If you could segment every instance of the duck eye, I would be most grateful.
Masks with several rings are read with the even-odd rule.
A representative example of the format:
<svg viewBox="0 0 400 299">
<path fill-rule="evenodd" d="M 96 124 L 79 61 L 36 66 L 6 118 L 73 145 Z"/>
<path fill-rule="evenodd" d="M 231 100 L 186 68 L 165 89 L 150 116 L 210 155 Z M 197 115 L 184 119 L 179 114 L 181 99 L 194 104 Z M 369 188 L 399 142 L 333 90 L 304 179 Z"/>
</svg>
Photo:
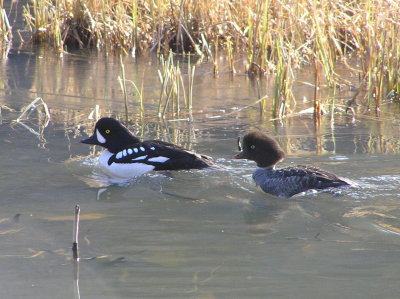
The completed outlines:
<svg viewBox="0 0 400 299">
<path fill-rule="evenodd" d="M 105 131 L 106 134 L 109 134 L 110 132 L 109 128 L 108 130 L 107 128 Z"/>
<path fill-rule="evenodd" d="M 250 147 L 251 149 L 255 149 L 255 145 L 251 145 Z"/>
</svg>

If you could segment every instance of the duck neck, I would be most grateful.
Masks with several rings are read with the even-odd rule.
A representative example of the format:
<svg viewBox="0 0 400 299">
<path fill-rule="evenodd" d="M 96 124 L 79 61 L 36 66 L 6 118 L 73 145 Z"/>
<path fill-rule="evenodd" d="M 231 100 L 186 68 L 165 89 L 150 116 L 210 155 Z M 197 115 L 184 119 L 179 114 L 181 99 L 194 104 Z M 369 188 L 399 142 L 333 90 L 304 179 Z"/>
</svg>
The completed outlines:
<svg viewBox="0 0 400 299">
<path fill-rule="evenodd" d="M 275 166 L 275 164 L 270 166 L 264 167 L 258 166 L 258 168 L 269 171 L 274 171 L 275 169 L 276 164 Z"/>
<path fill-rule="evenodd" d="M 116 153 L 122 149 L 132 145 L 135 144 L 140 143 L 140 139 L 135 136 L 129 132 L 124 132 L 124 133 L 117 137 L 112 144 L 108 144 L 108 150 L 112 153 Z"/>
</svg>

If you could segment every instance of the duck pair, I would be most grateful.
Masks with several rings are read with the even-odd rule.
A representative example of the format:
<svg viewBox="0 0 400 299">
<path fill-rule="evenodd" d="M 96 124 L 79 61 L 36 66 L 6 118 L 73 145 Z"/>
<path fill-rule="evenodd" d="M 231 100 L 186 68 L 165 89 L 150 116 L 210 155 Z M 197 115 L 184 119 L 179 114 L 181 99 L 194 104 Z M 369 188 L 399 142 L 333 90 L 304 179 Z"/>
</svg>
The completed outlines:
<svg viewBox="0 0 400 299">
<path fill-rule="evenodd" d="M 141 175 L 151 171 L 191 169 L 200 169 L 215 166 L 210 157 L 192 152 L 176 145 L 158 140 L 141 141 L 116 119 L 104 117 L 97 121 L 93 135 L 80 143 L 103 146 L 106 150 L 99 157 L 99 164 L 113 175 L 127 178 Z M 275 169 L 275 165 L 283 160 L 285 155 L 277 142 L 263 133 L 255 131 L 244 135 L 242 144 L 238 138 L 239 152 L 233 159 L 246 159 L 255 161 L 258 167 L 253 173 L 253 179 L 261 188 L 265 192 L 277 196 L 286 198 L 311 189 L 318 190 L 353 185 L 350 181 L 323 170 L 313 167 L 299 165 L 297 166 Z"/>
</svg>

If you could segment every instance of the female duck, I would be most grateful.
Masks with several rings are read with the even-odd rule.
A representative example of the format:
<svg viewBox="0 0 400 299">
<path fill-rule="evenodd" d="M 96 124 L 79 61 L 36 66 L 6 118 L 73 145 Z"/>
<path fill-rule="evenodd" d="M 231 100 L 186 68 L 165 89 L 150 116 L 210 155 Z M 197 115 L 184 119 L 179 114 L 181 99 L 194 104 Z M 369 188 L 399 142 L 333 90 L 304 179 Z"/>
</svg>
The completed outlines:
<svg viewBox="0 0 400 299">
<path fill-rule="evenodd" d="M 264 192 L 277 196 L 287 198 L 299 193 L 312 189 L 317 189 L 317 190 L 335 187 L 339 187 L 353 185 L 350 181 L 323 170 L 314 167 L 298 165 L 275 170 L 275 165 L 279 162 L 283 160 L 285 155 L 277 142 L 263 133 L 255 131 L 247 134 L 243 137 L 242 150 L 240 144 L 240 137 L 238 140 L 240 152 L 233 158 L 238 159 L 246 159 L 255 161 L 258 167 L 253 173 L 253 178 L 257 185 L 259 185 Z"/>
<path fill-rule="evenodd" d="M 135 136 L 124 126 L 120 122 L 113 118 L 104 117 L 98 120 L 95 126 L 94 132 L 92 136 L 81 141 L 81 143 L 95 145 L 99 145 L 107 149 L 99 156 L 99 162 L 101 166 L 113 175 L 127 178 L 137 176 L 155 170 L 199 169 L 209 167 L 214 165 L 208 156 L 200 155 L 173 144 L 157 140 L 150 140 L 141 142 L 140 139 Z"/>
</svg>

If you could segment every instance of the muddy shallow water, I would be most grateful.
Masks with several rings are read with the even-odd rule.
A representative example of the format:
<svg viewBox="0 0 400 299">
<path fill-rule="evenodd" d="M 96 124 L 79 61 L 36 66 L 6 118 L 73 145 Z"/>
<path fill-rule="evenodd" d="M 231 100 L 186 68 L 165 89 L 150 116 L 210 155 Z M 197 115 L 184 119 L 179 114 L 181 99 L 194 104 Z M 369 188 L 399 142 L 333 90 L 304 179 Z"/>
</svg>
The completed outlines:
<svg viewBox="0 0 400 299">
<path fill-rule="evenodd" d="M 0 96 L 1 112 L 0 141 L 2 153 L 0 161 L 0 235 L 1 241 L 0 266 L 0 298 L 234 298 L 399 298 L 400 250 L 399 135 L 398 104 L 385 104 L 380 118 L 369 115 L 347 115 L 340 113 L 324 116 L 320 127 L 316 127 L 311 115 L 301 114 L 279 121 L 270 121 L 271 114 L 260 116 L 258 105 L 249 108 L 257 99 L 257 81 L 246 76 L 223 73 L 213 77 L 209 62 L 197 62 L 194 86 L 194 121 L 157 121 L 156 114 L 160 86 L 157 73 L 160 64 L 154 57 L 124 60 L 127 78 L 144 86 L 146 119 L 138 121 L 138 99 L 130 95 L 129 107 L 131 122 L 129 126 L 135 133 L 148 139 L 157 138 L 176 143 L 211 156 L 223 169 L 217 170 L 152 173 L 123 183 L 108 177 L 97 167 L 95 158 L 101 149 L 92 150 L 78 141 L 91 132 L 94 122 L 87 117 L 97 104 L 101 115 L 124 115 L 124 101 L 117 78 L 120 73 L 119 59 L 91 54 L 67 55 L 61 60 L 48 51 L 19 52 L 13 50 L 0 64 Z M 237 150 L 236 138 L 254 127 L 266 131 L 277 138 L 288 155 L 282 166 L 292 164 L 312 164 L 355 181 L 360 187 L 333 193 L 322 192 L 302 194 L 287 200 L 272 197 L 259 191 L 251 180 L 254 163 L 230 160 Z M 43 129 L 43 114 L 39 118 L 35 110 L 24 124 L 33 130 L 14 122 L 21 110 L 39 95 L 50 108 L 51 122 Z M 79 274 L 75 272 L 71 259 L 72 217 L 75 204 L 81 207 L 80 255 Z M 303 83 L 312 80 L 305 74 L 296 84 L 297 112 L 310 107 L 312 88 Z M 266 77 L 260 84 L 263 93 L 271 93 Z M 351 98 L 351 92 L 343 91 L 337 98 Z"/>
</svg>

